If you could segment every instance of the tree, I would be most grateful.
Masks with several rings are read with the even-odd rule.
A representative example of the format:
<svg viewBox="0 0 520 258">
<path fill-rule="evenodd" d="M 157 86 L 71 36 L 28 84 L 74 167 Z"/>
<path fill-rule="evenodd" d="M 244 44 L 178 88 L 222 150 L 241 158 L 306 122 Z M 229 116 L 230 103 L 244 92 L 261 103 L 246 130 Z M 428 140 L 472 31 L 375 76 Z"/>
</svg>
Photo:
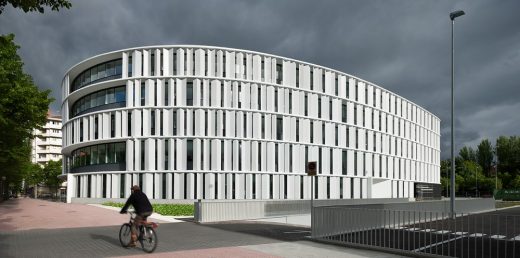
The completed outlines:
<svg viewBox="0 0 520 258">
<path fill-rule="evenodd" d="M 66 0 L 0 0 L 0 15 L 4 9 L 7 4 L 11 4 L 15 8 L 19 8 L 26 12 L 32 12 L 37 11 L 44 14 L 44 7 L 46 6 L 50 7 L 54 11 L 59 11 L 60 8 L 65 8 L 69 9 L 71 7 L 71 3 Z"/>
<path fill-rule="evenodd" d="M 463 161 L 476 161 L 476 154 L 474 150 L 470 147 L 468 147 L 464 146 L 459 152 L 459 156 L 461 157 Z"/>
<path fill-rule="evenodd" d="M 61 160 L 57 161 L 52 161 L 51 159 L 42 169 L 42 175 L 43 183 L 50 188 L 54 190 L 55 194 L 63 181 L 57 177 L 62 174 L 62 164 Z"/>
<path fill-rule="evenodd" d="M 480 144 L 478 145 L 477 150 L 476 157 L 477 155 L 477 161 L 482 168 L 484 173 L 486 176 L 490 176 L 492 163 L 493 161 L 493 148 L 489 140 L 485 139 L 486 140 L 482 140 Z"/>
<path fill-rule="evenodd" d="M 23 63 L 17 52 L 19 47 L 14 42 L 14 34 L 0 35 L 0 149 L 0 176 L 6 176 L 8 182 L 17 185 L 23 180 L 24 170 L 29 168 L 31 151 L 30 145 L 32 134 L 34 128 L 41 128 L 45 123 L 48 108 L 53 99 L 49 97 L 50 90 L 40 91 L 34 84 L 30 75 L 23 73 Z"/>
<path fill-rule="evenodd" d="M 496 151 L 498 166 L 498 171 L 501 173 L 505 172 L 509 172 L 513 178 L 520 174 L 520 137 L 512 136 L 509 137 L 501 136 L 497 139 L 496 146 Z"/>
</svg>

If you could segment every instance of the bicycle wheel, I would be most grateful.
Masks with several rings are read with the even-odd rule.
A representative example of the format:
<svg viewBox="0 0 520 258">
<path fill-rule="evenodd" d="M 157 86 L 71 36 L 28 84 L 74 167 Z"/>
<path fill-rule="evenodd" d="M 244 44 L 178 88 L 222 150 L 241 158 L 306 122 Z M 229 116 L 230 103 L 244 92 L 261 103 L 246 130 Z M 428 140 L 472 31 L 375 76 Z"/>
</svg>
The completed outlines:
<svg viewBox="0 0 520 258">
<path fill-rule="evenodd" d="M 154 229 L 150 227 L 143 227 L 140 231 L 141 233 L 139 239 L 139 240 L 144 251 L 148 253 L 151 253 L 156 249 L 158 241 L 156 233 Z"/>
<path fill-rule="evenodd" d="M 131 225 L 128 223 L 126 223 L 122 225 L 119 232 L 119 238 L 120 242 L 123 247 L 128 247 L 131 242 Z"/>
</svg>

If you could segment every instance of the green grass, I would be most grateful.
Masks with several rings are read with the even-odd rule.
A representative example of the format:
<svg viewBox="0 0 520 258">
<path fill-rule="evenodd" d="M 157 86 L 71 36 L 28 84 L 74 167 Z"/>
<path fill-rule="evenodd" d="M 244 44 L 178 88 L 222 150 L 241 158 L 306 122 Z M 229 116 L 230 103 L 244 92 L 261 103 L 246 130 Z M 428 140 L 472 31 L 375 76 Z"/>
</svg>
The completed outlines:
<svg viewBox="0 0 520 258">
<path fill-rule="evenodd" d="M 152 204 L 154 211 L 155 212 L 162 215 L 169 216 L 193 216 L 194 212 L 194 205 L 192 204 Z M 122 208 L 124 205 L 123 203 L 107 202 L 102 205 Z"/>
<path fill-rule="evenodd" d="M 515 206 L 520 205 L 520 201 L 496 201 L 495 207 L 498 208 L 502 208 Z"/>
</svg>

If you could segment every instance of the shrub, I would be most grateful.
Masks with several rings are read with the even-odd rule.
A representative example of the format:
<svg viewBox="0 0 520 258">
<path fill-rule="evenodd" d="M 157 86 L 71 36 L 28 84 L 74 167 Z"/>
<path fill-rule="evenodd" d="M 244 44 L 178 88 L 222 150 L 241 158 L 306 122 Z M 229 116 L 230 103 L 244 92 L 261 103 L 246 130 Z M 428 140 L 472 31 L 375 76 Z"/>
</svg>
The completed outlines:
<svg viewBox="0 0 520 258">
<path fill-rule="evenodd" d="M 194 212 L 194 205 L 192 204 L 152 204 L 154 211 L 155 212 L 162 215 L 169 216 L 193 216 Z M 102 205 L 122 208 L 124 205 L 123 203 L 107 202 Z"/>
</svg>

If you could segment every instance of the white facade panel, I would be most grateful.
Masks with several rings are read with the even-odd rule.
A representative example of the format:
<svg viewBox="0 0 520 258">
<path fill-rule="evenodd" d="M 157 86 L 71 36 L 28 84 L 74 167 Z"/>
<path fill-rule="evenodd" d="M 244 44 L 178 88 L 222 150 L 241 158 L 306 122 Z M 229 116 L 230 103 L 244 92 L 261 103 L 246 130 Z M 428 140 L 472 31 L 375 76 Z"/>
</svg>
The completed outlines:
<svg viewBox="0 0 520 258">
<path fill-rule="evenodd" d="M 110 95 L 112 78 L 98 83 L 100 95 L 95 97 L 111 103 L 93 110 L 81 110 L 80 100 L 93 97 L 76 90 L 89 84 L 66 75 L 62 84 L 64 124 L 63 135 L 64 174 L 70 173 L 82 198 L 95 197 L 104 198 L 118 198 L 122 191 L 127 198 L 131 184 L 141 184 L 146 193 L 156 199 L 306 199 L 310 198 L 310 180 L 304 174 L 306 161 L 318 161 L 319 174 L 316 178 L 317 191 L 316 196 L 320 199 L 394 197 L 413 197 L 415 182 L 438 184 L 440 176 L 439 146 L 440 128 L 439 119 L 413 103 L 368 82 L 340 72 L 291 59 L 247 51 L 199 46 L 162 46 L 129 49 L 109 54 L 120 58 L 120 70 L 114 70 L 116 79 L 123 79 L 123 90 Z M 77 65 L 68 73 L 78 75 L 85 69 Z M 85 164 L 80 155 L 88 155 L 91 164 Z M 94 170 L 94 165 L 103 164 L 104 171 Z M 89 178 L 93 184 L 87 186 Z"/>
</svg>

